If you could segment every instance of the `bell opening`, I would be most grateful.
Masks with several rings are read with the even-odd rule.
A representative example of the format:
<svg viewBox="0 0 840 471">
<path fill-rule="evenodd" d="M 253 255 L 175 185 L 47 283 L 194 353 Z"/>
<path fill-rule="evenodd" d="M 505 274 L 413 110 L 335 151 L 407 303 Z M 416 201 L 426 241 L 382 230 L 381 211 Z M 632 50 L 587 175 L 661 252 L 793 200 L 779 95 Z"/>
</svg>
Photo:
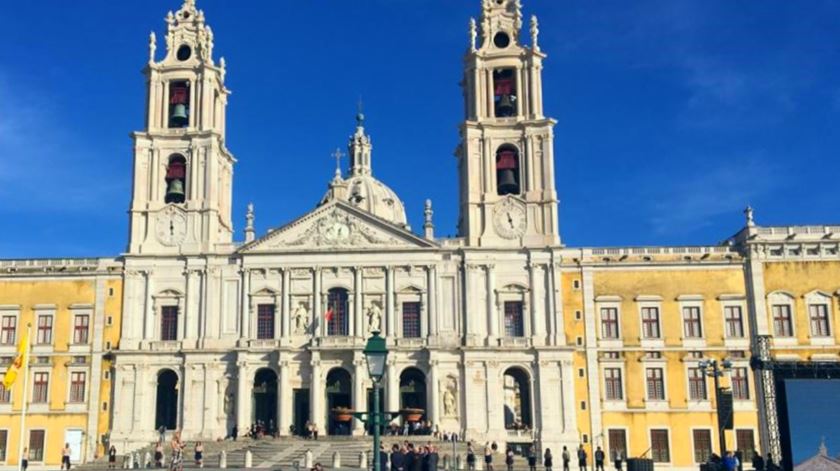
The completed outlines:
<svg viewBox="0 0 840 471">
<path fill-rule="evenodd" d="M 187 127 L 189 123 L 190 107 L 190 85 L 189 81 L 174 81 L 170 83 L 169 98 L 169 128 L 180 128 Z"/>
<path fill-rule="evenodd" d="M 519 159 L 518 149 L 511 145 L 506 144 L 499 147 L 496 153 L 497 195 L 520 194 L 520 182 Z"/>
<path fill-rule="evenodd" d="M 494 99 L 494 111 L 495 117 L 511 117 L 517 115 L 517 104 L 518 96 L 516 87 L 515 70 L 511 68 L 499 69 L 493 71 Z"/>
<path fill-rule="evenodd" d="M 167 203 L 172 203 L 179 204 L 185 202 L 186 166 L 186 159 L 178 153 L 169 158 L 169 162 L 165 179 L 166 183 L 166 192 L 164 200 Z"/>
</svg>

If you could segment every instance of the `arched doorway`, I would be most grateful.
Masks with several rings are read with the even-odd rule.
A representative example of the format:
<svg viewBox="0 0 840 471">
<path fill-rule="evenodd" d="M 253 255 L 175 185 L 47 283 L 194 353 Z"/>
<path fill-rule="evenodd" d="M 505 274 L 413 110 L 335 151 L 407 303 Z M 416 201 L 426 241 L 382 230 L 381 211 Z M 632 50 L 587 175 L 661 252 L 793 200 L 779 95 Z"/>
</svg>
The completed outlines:
<svg viewBox="0 0 840 471">
<path fill-rule="evenodd" d="M 504 414 L 505 428 L 509 430 L 524 430 L 532 428 L 531 399 L 531 394 L 530 379 L 528 373 L 522 369 L 514 367 L 505 371 L 503 379 L 504 397 Z"/>
<path fill-rule="evenodd" d="M 352 427 L 352 422 L 341 422 L 337 421 L 332 409 L 337 408 L 352 408 L 352 381 L 351 376 L 348 371 L 342 368 L 335 368 L 330 370 L 327 376 L 326 387 L 326 398 L 328 418 L 328 427 L 327 433 L 330 435 L 350 435 Z"/>
<path fill-rule="evenodd" d="M 178 395 L 178 376 L 172 369 L 164 369 L 158 372 L 156 398 L 155 421 L 155 429 L 157 430 L 163 427 L 168 430 L 177 430 Z"/>
<path fill-rule="evenodd" d="M 423 419 L 425 419 L 427 410 L 425 374 L 421 370 L 411 367 L 404 369 L 400 376 L 400 409 L 405 409 L 410 408 L 423 410 Z"/>
<path fill-rule="evenodd" d="M 256 372 L 252 391 L 252 419 L 253 423 L 260 427 L 262 431 L 271 434 L 275 432 L 277 421 L 277 395 L 278 391 L 277 376 L 275 372 L 268 368 L 262 368 Z"/>
</svg>

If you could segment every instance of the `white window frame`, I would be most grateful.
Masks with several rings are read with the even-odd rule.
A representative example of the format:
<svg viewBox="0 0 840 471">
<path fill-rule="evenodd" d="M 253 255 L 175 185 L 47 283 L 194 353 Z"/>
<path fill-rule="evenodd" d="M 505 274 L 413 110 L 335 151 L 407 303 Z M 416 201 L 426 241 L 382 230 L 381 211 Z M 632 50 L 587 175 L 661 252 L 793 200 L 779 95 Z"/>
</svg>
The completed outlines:
<svg viewBox="0 0 840 471">
<path fill-rule="evenodd" d="M 269 287 L 265 287 L 251 293 L 250 298 L 249 320 L 251 336 L 250 340 L 262 342 L 272 342 L 282 337 L 281 326 L 281 313 L 282 297 L 279 292 Z M 258 305 L 269 304 L 274 305 L 274 336 L 270 339 L 258 339 Z"/>
<path fill-rule="evenodd" d="M 24 446 L 27 450 L 27 459 L 29 459 L 28 453 L 31 452 L 30 440 L 31 436 L 31 431 L 37 431 L 39 430 L 44 432 L 43 456 L 42 457 L 43 459 L 39 461 L 29 461 L 29 465 L 35 464 L 39 464 L 43 465 L 46 461 L 49 449 L 48 445 L 49 433 L 49 428 L 46 426 L 40 427 L 27 428 L 25 436 L 26 441 Z"/>
<path fill-rule="evenodd" d="M 688 348 L 702 348 L 706 346 L 706 328 L 704 304 L 704 298 L 699 295 L 680 295 L 677 299 L 679 305 L 680 317 L 680 337 L 684 346 Z M 699 312 L 700 330 L 700 337 L 686 337 L 685 328 L 685 308 L 698 308 Z M 662 316 L 660 312 L 660 321 Z"/>
<path fill-rule="evenodd" d="M 94 308 L 93 304 L 74 304 L 69 307 L 68 352 L 71 353 L 83 353 L 92 351 L 94 340 L 94 325 L 95 323 Z M 88 315 L 88 326 L 87 343 L 74 343 L 75 333 L 75 321 L 78 315 Z"/>
<path fill-rule="evenodd" d="M 397 291 L 393 297 L 395 305 L 394 310 L 395 334 L 396 332 L 397 342 L 408 343 L 422 343 L 426 341 L 426 337 L 423 333 L 428 331 L 425 300 L 426 298 L 424 289 L 413 284 L 410 284 Z M 408 302 L 415 302 L 420 304 L 420 337 L 414 337 L 408 338 L 404 337 L 402 305 Z M 503 311 L 501 317 L 497 319 L 499 328 L 500 336 L 503 337 L 504 323 Z M 382 311 L 382 325 L 386 322 L 386 313 Z M 527 318 L 525 308 L 523 304 L 523 318 Z M 366 319 L 363 319 L 363 324 L 366 328 L 367 323 Z M 383 301 L 381 305 L 387 304 L 387 301 Z M 527 334 L 527 323 L 526 325 L 526 336 Z M 512 300 L 520 300 L 518 299 L 509 299 Z"/>
<path fill-rule="evenodd" d="M 597 336 L 600 348 L 622 348 L 624 344 L 623 339 L 622 317 L 621 302 L 622 298 L 618 296 L 612 296 L 604 295 L 595 298 L 596 305 L 595 306 L 597 318 L 596 325 Z M 612 338 L 604 338 L 601 314 L 603 308 L 616 309 L 617 321 L 618 337 L 614 339 Z"/>
<path fill-rule="evenodd" d="M 749 361 L 745 359 L 737 359 L 739 360 L 733 361 L 732 368 L 745 368 L 746 370 L 747 387 L 749 399 L 738 399 L 733 395 L 733 411 L 755 411 L 755 397 L 756 393 L 755 384 L 755 376 L 750 368 Z M 727 373 L 729 377 L 729 387 L 732 388 L 732 384 L 733 370 Z"/>
<path fill-rule="evenodd" d="M 0 403 L 0 413 L 12 413 L 12 406 L 14 403 L 15 397 L 14 390 L 13 386 L 9 391 L 9 398 L 10 398 L 8 403 Z M 0 382 L 4 378 L 5 372 L 0 373 Z"/>
<path fill-rule="evenodd" d="M 770 332 L 772 332 L 772 341 L 774 346 L 793 346 L 798 345 L 796 319 L 796 304 L 794 296 L 789 293 L 781 291 L 777 291 L 770 293 L 767 297 L 767 307 Z M 773 309 L 777 305 L 788 305 L 791 315 L 791 336 L 787 337 L 780 337 L 776 335 L 775 323 Z"/>
<path fill-rule="evenodd" d="M 153 342 L 181 342 L 184 338 L 184 334 L 185 298 L 184 294 L 176 290 L 170 289 L 166 289 L 161 291 L 153 297 L 153 310 L 154 314 L 153 325 Z M 178 308 L 176 324 L 177 328 L 176 339 L 174 340 L 163 341 L 161 327 L 163 307 L 171 307 L 173 306 Z"/>
<path fill-rule="evenodd" d="M 47 365 L 30 366 L 29 377 L 29 386 L 28 397 L 29 403 L 28 408 L 29 412 L 36 413 L 45 413 L 49 411 L 52 398 L 51 390 L 54 385 L 54 375 L 51 366 Z M 35 384 L 35 377 L 36 373 L 47 373 L 48 377 L 46 402 L 34 402 Z"/>
<path fill-rule="evenodd" d="M 31 347 L 33 354 L 53 352 L 56 342 L 56 335 L 59 331 L 58 327 L 58 318 L 55 306 L 47 305 L 38 305 L 33 310 L 33 317 L 34 321 L 32 327 Z M 52 316 L 51 335 L 50 342 L 42 344 L 37 343 L 39 319 L 42 316 Z"/>
<path fill-rule="evenodd" d="M 830 294 L 816 290 L 808 293 L 804 296 L 806 313 L 808 324 L 809 334 L 809 338 L 811 345 L 820 346 L 830 346 L 835 344 L 834 333 L 835 335 L 833 318 L 834 314 L 833 309 L 834 299 Z M 827 309 L 827 316 L 829 336 L 815 336 L 812 329 L 811 314 L 811 305 L 825 305 Z"/>
<path fill-rule="evenodd" d="M 20 337 L 21 309 L 21 305 L 0 305 L 0 318 L 7 316 L 12 316 L 16 318 L 15 325 L 15 342 L 11 345 L 0 345 L 0 352 L 5 354 L 14 356 L 17 347 L 17 343 Z M 34 307 L 37 309 L 38 306 Z"/>
<path fill-rule="evenodd" d="M 609 430 L 624 430 L 625 444 L 626 448 L 625 452 L 625 456 L 622 456 L 622 461 L 626 463 L 627 457 L 626 455 L 630 453 L 631 447 L 631 436 L 629 428 L 625 426 L 604 426 L 604 440 L 603 447 L 608 462 L 613 460 L 612 450 L 609 443 Z"/>
<path fill-rule="evenodd" d="M 637 316 L 639 324 L 639 338 L 642 349 L 660 349 L 665 347 L 665 335 L 663 319 L 662 297 L 657 295 L 640 295 L 635 298 L 637 306 Z M 644 325 L 642 312 L 644 308 L 656 308 L 658 311 L 658 324 L 659 338 L 646 338 L 644 332 Z"/>
</svg>

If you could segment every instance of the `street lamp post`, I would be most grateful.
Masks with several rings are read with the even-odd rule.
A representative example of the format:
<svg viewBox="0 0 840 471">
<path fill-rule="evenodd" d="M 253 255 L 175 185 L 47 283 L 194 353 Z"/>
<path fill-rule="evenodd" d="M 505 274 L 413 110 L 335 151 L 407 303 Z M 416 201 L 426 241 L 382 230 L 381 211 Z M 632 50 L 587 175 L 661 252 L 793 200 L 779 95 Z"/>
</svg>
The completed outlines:
<svg viewBox="0 0 840 471">
<path fill-rule="evenodd" d="M 363 352 L 366 360 L 369 374 L 374 384 L 373 411 L 368 414 L 368 419 L 372 422 L 374 429 L 373 451 L 374 455 L 374 471 L 381 471 L 380 454 L 380 427 L 382 416 L 380 404 L 380 400 L 379 385 L 384 373 L 388 352 L 384 338 L 380 336 L 378 331 L 374 331 L 368 341 Z"/>
<path fill-rule="evenodd" d="M 720 451 L 722 459 L 727 451 L 726 447 L 725 430 L 725 426 L 726 422 L 721 415 L 721 410 L 720 377 L 727 371 L 731 369 L 732 365 L 731 361 L 727 359 L 721 360 L 720 365 L 716 359 L 701 360 L 698 365 L 704 372 L 708 376 L 713 377 L 717 412 Z"/>
</svg>

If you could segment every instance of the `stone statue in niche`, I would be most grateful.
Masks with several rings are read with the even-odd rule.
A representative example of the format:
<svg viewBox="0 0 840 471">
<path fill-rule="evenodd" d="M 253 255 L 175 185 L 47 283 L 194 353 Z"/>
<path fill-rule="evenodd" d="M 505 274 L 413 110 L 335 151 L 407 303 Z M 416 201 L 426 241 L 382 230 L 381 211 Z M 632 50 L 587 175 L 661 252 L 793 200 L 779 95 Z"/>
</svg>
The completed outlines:
<svg viewBox="0 0 840 471">
<path fill-rule="evenodd" d="M 304 333 L 308 326 L 309 316 L 308 310 L 302 301 L 295 310 L 293 314 L 294 326 L 294 334 L 300 334 Z"/>
<path fill-rule="evenodd" d="M 235 412 L 235 408 L 236 406 L 235 402 L 236 398 L 234 392 L 234 386 L 232 382 L 230 377 L 226 375 L 223 384 L 224 392 L 223 403 L 223 410 L 225 415 L 229 416 Z"/>
<path fill-rule="evenodd" d="M 444 388 L 443 397 L 444 416 L 449 417 L 457 416 L 457 386 L 455 378 L 449 377 Z"/>
<path fill-rule="evenodd" d="M 367 312 L 368 324 L 368 331 L 371 332 L 378 331 L 376 332 L 381 332 L 381 321 L 382 313 L 380 308 L 377 303 L 372 303 Z"/>
</svg>

